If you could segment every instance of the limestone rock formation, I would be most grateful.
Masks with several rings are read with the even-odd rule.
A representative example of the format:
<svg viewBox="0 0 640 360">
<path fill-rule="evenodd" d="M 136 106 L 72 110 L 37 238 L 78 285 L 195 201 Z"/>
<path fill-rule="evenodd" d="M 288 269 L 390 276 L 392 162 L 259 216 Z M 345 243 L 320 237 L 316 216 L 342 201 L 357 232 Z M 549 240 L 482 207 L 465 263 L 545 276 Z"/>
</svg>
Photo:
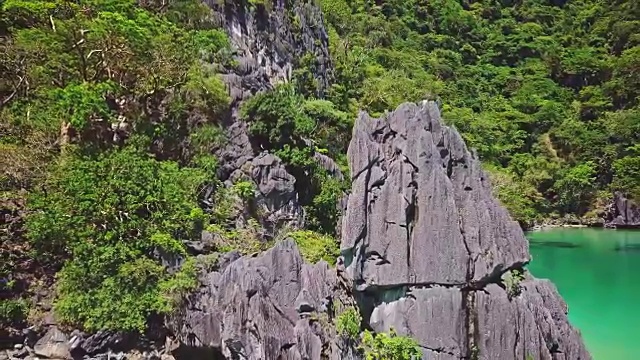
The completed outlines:
<svg viewBox="0 0 640 360">
<path fill-rule="evenodd" d="M 241 65 L 227 70 L 223 77 L 232 100 L 232 104 L 226 129 L 229 142 L 218 154 L 222 162 L 222 176 L 225 180 L 232 172 L 240 169 L 245 162 L 250 161 L 254 154 L 249 138 L 246 124 L 239 119 L 238 111 L 242 101 L 259 92 L 271 89 L 278 83 L 291 81 L 293 70 L 297 67 L 296 60 L 310 53 L 316 61 L 314 76 L 318 85 L 318 96 L 328 87 L 330 68 L 330 58 L 328 50 L 328 36 L 323 24 L 322 12 L 316 5 L 302 1 L 286 2 L 282 0 L 268 1 L 261 5 L 252 5 L 243 1 L 206 0 L 206 2 L 213 10 L 219 24 L 228 34 L 235 53 L 234 59 Z"/>
<path fill-rule="evenodd" d="M 614 228 L 640 228 L 640 206 L 634 201 L 625 197 L 622 193 L 615 191 L 613 201 L 608 210 L 607 217 L 605 224 L 605 227 Z"/>
<path fill-rule="evenodd" d="M 215 20 L 229 36 L 234 52 L 234 59 L 240 65 L 226 70 L 222 77 L 232 101 L 228 116 L 224 121 L 224 128 L 227 141 L 224 147 L 217 150 L 216 155 L 220 162 L 219 176 L 223 181 L 245 177 L 255 180 L 255 172 L 263 170 L 263 166 L 255 162 L 280 161 L 272 156 L 260 160 L 253 159 L 263 151 L 252 144 L 247 124 L 239 118 L 239 108 L 243 101 L 259 92 L 270 90 L 278 83 L 290 82 L 299 60 L 308 55 L 314 60 L 311 69 L 317 88 L 317 96 L 322 97 L 329 84 L 331 69 L 327 33 L 324 26 L 322 10 L 313 2 L 276 0 L 253 4 L 245 1 L 206 0 L 205 2 L 213 9 Z M 274 227 L 284 223 L 294 226 L 300 225 L 302 208 L 297 202 L 297 198 L 286 192 L 270 192 L 263 203 L 269 208 L 264 222 Z M 284 181 L 276 181 L 270 184 L 261 183 L 264 178 L 275 179 L 271 176 L 261 177 L 257 183 L 262 191 L 263 187 L 275 188 L 282 187 L 286 183 L 292 186 L 295 179 L 287 173 L 283 166 L 279 166 L 278 173 Z M 279 193 L 284 195 L 280 198 L 274 198 Z M 256 171 L 255 165 L 261 168 Z"/>
<path fill-rule="evenodd" d="M 523 359 L 530 355 L 537 359 L 590 359 L 579 334 L 567 323 L 566 306 L 550 282 L 529 278 L 506 289 L 501 278 L 510 270 L 522 268 L 530 259 L 527 242 L 518 225 L 492 196 L 490 182 L 479 161 L 468 149 L 457 131 L 443 124 L 437 106 L 432 101 L 419 104 L 403 104 L 396 111 L 374 120 L 362 112 L 357 120 L 348 153 L 352 176 L 352 187 L 342 228 L 342 250 L 348 273 L 352 276 L 360 296 L 364 318 L 375 331 L 387 331 L 391 328 L 417 339 L 427 359 Z"/>
<path fill-rule="evenodd" d="M 65 334 L 56 327 L 51 327 L 48 331 L 34 346 L 34 353 L 38 356 L 53 359 L 58 359 L 62 360 L 71 359 L 70 347 L 68 343 L 68 339 Z"/>
<path fill-rule="evenodd" d="M 262 209 L 267 223 L 276 225 L 284 223 L 290 223 L 295 224 L 301 222 L 302 212 L 298 206 L 297 197 L 298 195 L 295 190 L 295 183 L 296 179 L 290 174 L 286 170 L 279 158 L 274 155 L 267 153 L 263 153 L 252 160 L 252 179 L 257 184 L 259 195 L 257 200 Z"/>
<path fill-rule="evenodd" d="M 277 243 L 275 247 L 256 257 L 244 257 L 232 256 L 221 263 L 218 271 L 208 273 L 199 292 L 194 295 L 185 309 L 168 324 L 184 347 L 176 352 L 189 359 L 207 355 L 214 358 L 263 360 L 268 359 L 320 359 L 320 355 L 328 351 L 331 330 L 327 318 L 336 277 L 325 261 L 312 265 L 304 263 L 296 245 L 291 239 Z"/>
</svg>

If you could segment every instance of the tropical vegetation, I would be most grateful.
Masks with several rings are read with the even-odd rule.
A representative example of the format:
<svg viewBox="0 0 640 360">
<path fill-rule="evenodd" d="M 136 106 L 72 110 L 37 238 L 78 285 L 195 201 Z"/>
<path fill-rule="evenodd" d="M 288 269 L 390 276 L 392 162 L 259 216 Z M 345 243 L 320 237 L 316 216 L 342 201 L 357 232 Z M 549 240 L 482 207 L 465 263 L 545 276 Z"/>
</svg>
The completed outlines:
<svg viewBox="0 0 640 360">
<path fill-rule="evenodd" d="M 206 229 L 217 237 L 216 251 L 258 252 L 270 244 L 259 237 L 261 224 L 254 218 L 236 229 L 233 204 L 243 204 L 241 211 L 252 212 L 257 189 L 248 178 L 226 187 L 217 176 L 218 160 L 211 154 L 226 141 L 223 117 L 231 102 L 220 76 L 221 69 L 237 69 L 230 41 L 201 0 L 0 0 L 0 216 L 0 324 L 21 324 L 34 315 L 27 300 L 34 284 L 55 289 L 54 309 L 63 322 L 88 330 L 144 331 L 157 316 L 170 313 L 196 285 L 196 265 L 184 244 Z M 640 2 L 629 0 L 389 0 L 320 0 L 328 33 L 332 68 L 329 87 L 320 92 L 313 74 L 317 62 L 310 53 L 298 59 L 290 81 L 245 100 L 238 116 L 247 123 L 251 144 L 276 154 L 295 178 L 300 204 L 304 207 L 306 227 L 289 233 L 308 262 L 336 261 L 339 204 L 351 178 L 345 157 L 353 122 L 360 109 L 378 116 L 404 102 L 431 99 L 439 102 L 445 121 L 457 128 L 489 172 L 496 195 L 524 227 L 558 216 L 598 216 L 615 191 L 640 200 Z M 362 341 L 370 359 L 409 358 L 418 352 L 415 342 L 392 334 L 366 334 Z M 347 312 L 337 323 L 338 330 L 349 339 L 360 333 L 359 314 Z M 325 156 L 336 161 L 340 174 L 327 170 L 317 159 Z M 272 11 L 269 1 L 251 1 L 246 6 Z M 507 285 L 517 297 L 518 275 Z"/>
</svg>

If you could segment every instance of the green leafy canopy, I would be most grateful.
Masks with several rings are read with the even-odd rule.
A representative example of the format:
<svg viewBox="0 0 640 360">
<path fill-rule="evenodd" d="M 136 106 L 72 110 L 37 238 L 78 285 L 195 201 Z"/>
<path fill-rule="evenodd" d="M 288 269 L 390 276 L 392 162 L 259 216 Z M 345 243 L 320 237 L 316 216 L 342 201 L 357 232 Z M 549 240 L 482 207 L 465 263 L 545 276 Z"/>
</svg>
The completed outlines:
<svg viewBox="0 0 640 360">
<path fill-rule="evenodd" d="M 149 314 L 169 312 L 172 308 L 172 294 L 195 286 L 194 270 L 184 266 L 180 272 L 170 275 L 161 260 L 186 256 L 181 240 L 192 238 L 196 230 L 201 229 L 205 216 L 195 201 L 199 186 L 207 180 L 207 174 L 197 169 L 181 168 L 175 163 L 166 161 L 160 162 L 129 148 L 105 153 L 96 158 L 63 158 L 52 172 L 43 191 L 34 192 L 30 199 L 33 215 L 28 218 L 27 225 L 29 237 L 43 256 L 70 256 L 60 272 L 59 295 L 55 312 L 67 322 L 83 324 L 86 329 L 143 330 Z"/>
</svg>

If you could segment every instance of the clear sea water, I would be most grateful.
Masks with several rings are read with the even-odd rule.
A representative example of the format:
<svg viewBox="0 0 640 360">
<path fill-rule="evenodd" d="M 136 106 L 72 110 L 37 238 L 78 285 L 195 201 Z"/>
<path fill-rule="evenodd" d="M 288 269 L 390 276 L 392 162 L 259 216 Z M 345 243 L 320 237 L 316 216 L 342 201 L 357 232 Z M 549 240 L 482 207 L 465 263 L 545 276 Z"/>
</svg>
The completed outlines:
<svg viewBox="0 0 640 360">
<path fill-rule="evenodd" d="M 569 307 L 569 321 L 580 330 L 588 348 L 595 360 L 640 360 L 640 231 L 576 228 L 559 228 L 528 233 L 530 249 L 533 259 L 528 268 L 536 277 L 552 279 Z"/>
</svg>

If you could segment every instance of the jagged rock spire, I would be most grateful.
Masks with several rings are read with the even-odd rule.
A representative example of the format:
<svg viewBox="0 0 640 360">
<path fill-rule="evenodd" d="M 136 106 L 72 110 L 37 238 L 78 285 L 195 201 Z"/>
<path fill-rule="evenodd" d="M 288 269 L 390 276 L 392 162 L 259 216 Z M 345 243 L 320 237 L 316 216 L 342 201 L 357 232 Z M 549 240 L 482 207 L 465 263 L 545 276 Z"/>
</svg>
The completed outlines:
<svg viewBox="0 0 640 360">
<path fill-rule="evenodd" d="M 530 259 L 527 242 L 520 228 L 492 195 L 490 183 L 475 155 L 470 152 L 456 130 L 443 124 L 435 102 L 424 102 L 420 104 L 406 104 L 376 120 L 363 113 L 357 119 L 348 153 L 352 176 L 352 188 L 342 228 L 342 248 L 347 268 L 356 285 L 364 318 L 375 331 L 387 331 L 391 328 L 417 339 L 427 359 L 524 359 L 528 356 L 538 359 L 590 359 L 579 334 L 568 324 L 565 305 L 552 283 L 527 277 L 510 289 L 505 289 L 501 279 L 507 271 L 522 268 Z"/>
<path fill-rule="evenodd" d="M 396 284 L 441 284 L 450 285 L 485 281 L 507 269 L 529 261 L 527 242 L 517 223 L 511 220 L 507 212 L 492 196 L 489 181 L 476 157 L 466 149 L 466 145 L 457 131 L 442 124 L 439 112 L 434 102 L 425 102 L 419 105 L 406 103 L 385 117 L 373 119 L 363 112 L 357 119 L 348 153 L 353 179 L 353 185 L 343 229 L 342 248 L 352 249 L 359 265 L 354 268 L 356 280 L 361 280 L 364 286 L 392 286 Z"/>
</svg>

